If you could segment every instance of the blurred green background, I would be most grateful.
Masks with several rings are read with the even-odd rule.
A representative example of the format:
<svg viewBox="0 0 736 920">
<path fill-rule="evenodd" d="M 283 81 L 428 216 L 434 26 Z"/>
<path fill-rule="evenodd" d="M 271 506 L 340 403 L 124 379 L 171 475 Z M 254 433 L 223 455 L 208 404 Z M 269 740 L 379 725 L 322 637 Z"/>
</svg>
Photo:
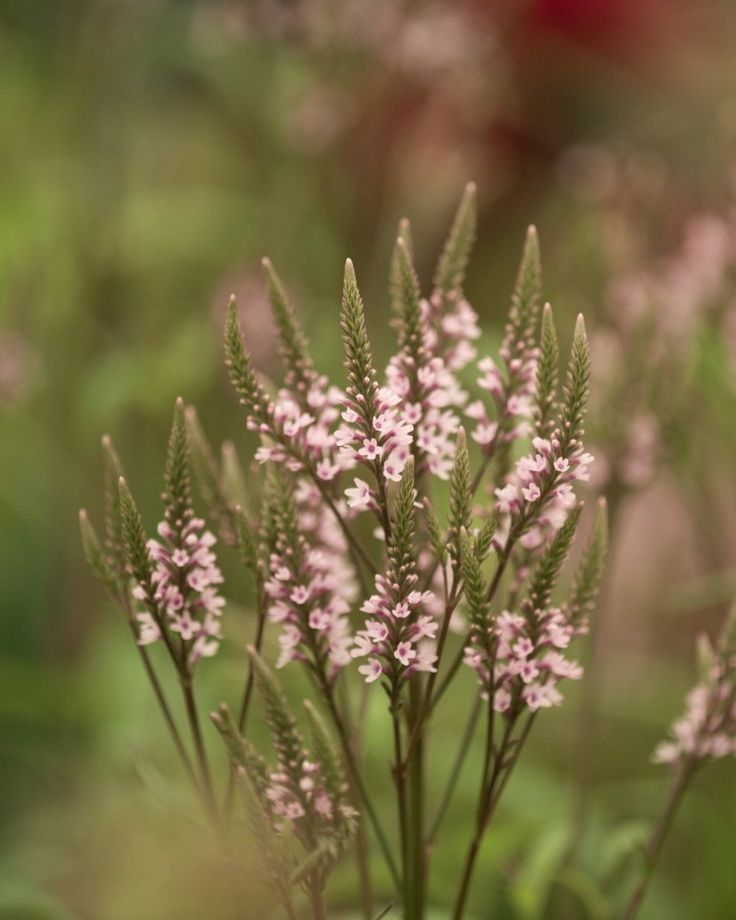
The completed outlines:
<svg viewBox="0 0 736 920">
<path fill-rule="evenodd" d="M 486 348 L 498 343 L 526 224 L 539 226 L 547 288 L 566 344 L 576 311 L 584 310 L 600 359 L 593 438 L 610 471 L 619 460 L 632 418 L 655 419 L 657 444 L 635 476 L 603 476 L 596 485 L 616 501 L 615 540 L 600 637 L 599 703 L 591 746 L 591 818 L 576 870 L 552 883 L 564 846 L 581 746 L 576 742 L 583 684 L 562 709 L 543 716 L 483 855 L 472 904 L 477 918 L 614 917 L 636 868 L 636 846 L 665 794 L 666 771 L 647 762 L 692 680 L 692 638 L 701 628 L 715 628 L 736 585 L 736 372 L 736 296 L 733 282 L 736 160 L 736 4 L 728 0 L 531 0 L 527 2 L 342 0 L 0 0 L 0 918 L 108 920 L 267 916 L 248 866 L 241 882 L 251 908 L 235 907 L 232 877 L 213 859 L 124 629 L 84 565 L 77 539 L 77 509 L 101 510 L 100 434 L 113 435 L 150 528 L 158 518 L 161 465 L 171 409 L 177 394 L 196 405 L 210 437 L 253 447 L 223 373 L 220 340 L 226 297 L 237 294 L 249 343 L 261 370 L 271 371 L 276 351 L 259 272 L 259 258 L 268 253 L 299 304 L 320 368 L 341 379 L 336 315 L 343 259 L 354 259 L 380 359 L 388 355 L 386 271 L 397 219 L 410 216 L 424 286 L 465 181 L 478 182 L 481 220 L 466 292 L 484 322 Z M 642 917 L 723 918 L 736 916 L 736 767 L 725 761 L 702 774 L 680 817 Z M 236 697 L 242 676 L 249 597 L 233 563 L 232 643 L 202 669 L 204 705 Z M 475 783 L 469 772 L 437 851 L 433 898 L 441 906 L 454 883 Z M 444 776 L 462 720 L 460 694 L 443 717 L 431 773 Z M 378 777 L 389 756 L 372 737 L 368 757 Z M 633 287 L 647 290 L 644 317 L 631 322 Z M 335 878 L 335 905 L 350 890 L 352 864 Z"/>
</svg>

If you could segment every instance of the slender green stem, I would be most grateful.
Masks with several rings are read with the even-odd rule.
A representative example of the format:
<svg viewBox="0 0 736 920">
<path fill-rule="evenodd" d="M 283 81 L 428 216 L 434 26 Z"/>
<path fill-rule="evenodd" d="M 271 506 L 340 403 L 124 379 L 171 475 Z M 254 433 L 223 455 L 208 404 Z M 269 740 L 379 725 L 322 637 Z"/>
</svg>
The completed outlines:
<svg viewBox="0 0 736 920">
<path fill-rule="evenodd" d="M 465 637 L 443 680 L 435 693 L 434 698 L 430 701 L 428 714 L 432 712 L 450 685 L 463 660 L 468 637 Z M 502 577 L 509 561 L 514 541 L 510 534 L 506 548 L 501 556 L 486 596 L 486 601 L 489 605 L 493 600 L 501 582 Z"/>
<path fill-rule="evenodd" d="M 462 586 L 456 592 L 454 584 L 450 597 L 447 602 L 439 634 L 436 655 L 435 670 L 429 675 L 424 693 L 416 715 L 412 721 L 412 728 L 404 763 L 404 769 L 413 753 L 415 745 L 420 741 L 424 726 L 432 708 L 432 696 L 441 660 L 449 630 L 449 625 L 453 614 L 462 596 Z"/>
<path fill-rule="evenodd" d="M 253 663 L 249 661 L 248 674 L 244 687 L 237 719 L 238 732 L 242 735 L 245 730 L 250 704 L 253 694 L 255 677 Z M 262 587 L 259 583 L 258 590 L 258 600 L 257 605 L 258 609 L 256 631 L 253 646 L 259 654 L 262 646 L 266 620 L 266 614 L 265 599 L 263 595 Z M 235 782 L 235 767 L 231 764 L 226 790 L 223 809 L 226 819 L 231 813 Z"/>
<path fill-rule="evenodd" d="M 356 573 L 366 594 L 367 586 L 359 564 L 362 563 L 371 577 L 377 575 L 377 570 L 351 531 L 326 488 L 324 483 L 314 475 L 313 480 L 334 517 L 343 532 L 354 560 Z"/>
<path fill-rule="evenodd" d="M 355 854 L 360 884 L 361 908 L 365 920 L 372 920 L 373 908 L 373 898 L 369 848 L 366 830 L 366 824 L 364 814 L 359 814 L 355 835 Z M 344 680 L 337 686 L 342 688 L 343 694 L 342 704 L 343 718 L 346 733 L 356 761 L 360 760 L 362 720 L 364 716 L 364 709 L 368 696 L 365 691 L 368 687 L 366 683 L 361 684 L 362 690 L 361 705 L 359 709 L 357 725 L 352 718 L 347 684 Z"/>
<path fill-rule="evenodd" d="M 592 774 L 592 753 L 595 749 L 595 737 L 599 722 L 598 716 L 601 703 L 604 680 L 604 637 L 611 605 L 608 601 L 607 582 L 604 578 L 595 616 L 591 618 L 588 652 L 588 659 L 585 665 L 586 691 L 582 694 L 580 706 L 575 747 L 572 813 L 572 825 L 569 845 L 563 861 L 563 867 L 575 863 L 578 848 L 584 839 L 590 805 Z M 613 481 L 606 491 L 609 538 L 610 545 L 616 545 L 617 527 L 621 505 L 624 495 L 624 487 L 617 481 Z"/>
<path fill-rule="evenodd" d="M 477 695 L 467 723 L 444 791 L 434 817 L 430 825 L 430 829 L 427 838 L 428 843 L 431 847 L 436 839 L 439 828 L 448 808 L 458 782 L 469 751 L 471 742 L 476 729 L 482 703 L 481 696 Z"/>
<path fill-rule="evenodd" d="M 410 754 L 405 753 L 405 762 L 408 761 L 409 800 L 410 807 L 409 820 L 409 882 L 412 909 L 418 918 L 423 917 L 426 897 L 427 861 L 425 850 L 424 831 L 425 789 L 424 737 L 421 733 Z M 410 724 L 415 724 L 424 699 L 419 674 L 414 674 L 410 682 Z"/>
<path fill-rule="evenodd" d="M 370 821 L 397 891 L 400 890 L 400 876 L 386 836 L 358 768 L 357 761 L 345 726 L 336 704 L 333 691 L 322 675 L 316 675 L 339 739 L 351 783 Z"/>
<path fill-rule="evenodd" d="M 513 731 L 521 712 L 517 709 L 508 717 L 505 729 L 497 751 L 493 757 L 493 763 L 490 775 L 482 781 L 476 818 L 476 829 L 467 852 L 456 901 L 452 915 L 452 920 L 461 920 L 464 915 L 473 875 L 482 840 L 505 786 L 523 748 L 534 720 L 534 714 L 531 714 L 522 732 L 516 741 L 512 756 L 507 760 L 507 754 L 510 748 Z M 489 719 L 489 725 L 492 731 L 492 723 Z M 492 744 L 492 738 L 487 742 Z"/>
<path fill-rule="evenodd" d="M 327 920 L 327 915 L 323 892 L 316 884 L 310 889 L 310 903 L 313 920 Z"/>
<path fill-rule="evenodd" d="M 405 920 L 410 920 L 411 900 L 408 889 L 409 885 L 408 870 L 409 856 L 408 801 L 407 796 L 405 772 L 401 767 L 403 759 L 400 716 L 397 710 L 397 701 L 393 701 L 391 708 L 394 750 L 394 776 L 397 798 L 397 812 L 400 842 L 400 847 L 402 878 L 402 899 Z"/>
<path fill-rule="evenodd" d="M 659 859 L 665 841 L 683 797 L 698 766 L 698 760 L 690 755 L 679 767 L 670 788 L 668 797 L 656 823 L 646 849 L 644 870 L 641 880 L 634 891 L 621 920 L 633 920 L 637 915 L 648 889 L 650 881 Z"/>
<path fill-rule="evenodd" d="M 204 743 L 190 676 L 186 675 L 181 678 L 181 684 L 189 723 L 198 762 L 201 782 L 205 802 L 216 825 L 219 825 L 219 816 L 216 799 Z"/>
<path fill-rule="evenodd" d="M 132 619 L 128 615 L 127 621 L 129 625 L 142 663 L 166 723 L 176 749 L 188 775 L 197 788 L 198 783 L 195 771 L 190 757 L 185 747 L 179 731 L 174 719 L 163 690 L 146 648 L 138 644 L 138 636 Z"/>
</svg>

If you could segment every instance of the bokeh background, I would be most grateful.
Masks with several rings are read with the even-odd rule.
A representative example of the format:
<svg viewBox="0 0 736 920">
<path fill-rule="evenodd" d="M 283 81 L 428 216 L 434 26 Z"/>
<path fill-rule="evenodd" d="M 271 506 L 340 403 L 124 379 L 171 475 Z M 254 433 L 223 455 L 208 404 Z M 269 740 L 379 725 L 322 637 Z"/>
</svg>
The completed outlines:
<svg viewBox="0 0 736 920">
<path fill-rule="evenodd" d="M 100 434 L 112 433 L 150 527 L 157 520 L 163 454 L 171 409 L 177 394 L 196 404 L 210 437 L 252 447 L 221 367 L 221 327 L 227 296 L 235 291 L 251 348 L 262 371 L 274 369 L 275 346 L 259 271 L 260 257 L 270 255 L 299 305 L 320 367 L 339 378 L 338 298 L 343 259 L 355 260 L 379 356 L 388 356 L 386 269 L 397 219 L 410 216 L 425 286 L 462 185 L 472 177 L 479 188 L 479 233 L 466 291 L 487 329 L 482 347 L 498 344 L 526 224 L 540 227 L 547 295 L 567 344 L 576 312 L 585 311 L 596 361 L 592 436 L 601 459 L 594 487 L 607 493 L 614 509 L 614 545 L 599 630 L 592 705 L 571 691 L 567 706 L 542 718 L 483 854 L 472 906 L 476 918 L 614 917 L 637 866 L 637 847 L 665 794 L 667 771 L 648 762 L 693 678 L 692 641 L 701 629 L 715 630 L 736 587 L 736 231 L 736 5 L 730 0 L 435 0 L 1 0 L 0 25 L 0 917 L 10 920 L 167 920 L 267 916 L 246 866 L 247 910 L 237 906 L 230 875 L 217 864 L 181 778 L 124 627 L 85 568 L 77 538 L 77 509 L 101 509 Z M 724 761 L 703 772 L 682 811 L 642 917 L 724 919 L 736 915 L 736 765 Z M 202 668 L 205 703 L 236 697 L 242 676 L 249 595 L 234 567 L 232 644 Z M 432 899 L 441 907 L 453 885 L 475 782 L 468 775 L 438 849 Z M 590 773 L 588 820 L 574 863 L 561 871 L 578 775 Z M 461 718 L 446 710 L 432 768 L 440 784 Z M 387 762 L 376 733 L 366 755 L 377 777 Z M 336 906 L 353 881 L 349 864 L 335 880 Z"/>
</svg>

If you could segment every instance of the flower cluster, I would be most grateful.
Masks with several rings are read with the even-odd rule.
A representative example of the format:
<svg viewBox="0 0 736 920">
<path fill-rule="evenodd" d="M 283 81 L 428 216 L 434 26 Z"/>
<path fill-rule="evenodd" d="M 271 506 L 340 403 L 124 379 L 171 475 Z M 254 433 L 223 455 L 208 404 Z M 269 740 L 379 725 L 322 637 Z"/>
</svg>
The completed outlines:
<svg viewBox="0 0 736 920">
<path fill-rule="evenodd" d="M 399 681 L 418 671 L 433 671 L 436 656 L 431 641 L 435 638 L 438 626 L 437 622 L 432 616 L 421 612 L 423 603 L 432 599 L 432 594 L 414 589 L 405 594 L 389 573 L 385 576 L 378 574 L 375 582 L 376 592 L 363 603 L 361 611 L 373 618 L 367 620 L 364 628 L 357 632 L 351 655 L 357 658 L 369 656 L 368 661 L 358 668 L 368 684 L 386 674 L 390 682 Z M 417 576 L 413 574 L 406 580 L 412 584 L 416 584 Z"/>
<path fill-rule="evenodd" d="M 587 633 L 587 624 L 583 621 L 574 624 L 563 607 L 550 607 L 535 611 L 528 618 L 505 610 L 494 620 L 489 643 L 475 633 L 465 651 L 465 663 L 476 671 L 484 693 L 491 701 L 496 712 L 506 713 L 513 704 L 522 703 L 531 711 L 560 705 L 563 698 L 556 685 L 563 679 L 580 679 L 584 670 L 578 662 L 567 659 L 563 653 L 575 637 Z"/>
<path fill-rule="evenodd" d="M 413 446 L 415 455 L 419 460 L 418 473 L 422 473 L 425 469 L 442 480 L 448 479 L 453 462 L 455 437 L 461 422 L 452 408 L 463 406 L 468 397 L 459 385 L 455 376 L 447 367 L 440 356 L 431 357 L 416 370 L 416 380 L 412 384 L 411 357 L 405 350 L 392 359 L 387 369 L 388 388 L 402 401 L 400 411 L 402 422 L 413 430 Z"/>
<path fill-rule="evenodd" d="M 499 535 L 498 539 L 514 530 L 518 532 L 519 542 L 527 549 L 536 549 L 545 543 L 549 537 L 562 527 L 570 510 L 576 502 L 573 486 L 574 481 L 588 481 L 592 455 L 584 451 L 581 443 L 569 444 L 564 450 L 559 432 L 555 432 L 550 439 L 535 437 L 533 441 L 534 452 L 519 459 L 514 471 L 504 486 L 495 490 L 498 511 L 506 517 L 504 530 Z"/>
<path fill-rule="evenodd" d="M 312 382 L 302 401 L 295 398 L 294 393 L 286 389 L 280 390 L 273 407 L 272 421 L 273 432 L 251 420 L 250 425 L 260 431 L 268 443 L 262 444 L 256 452 L 256 459 L 263 464 L 270 461 L 285 464 L 292 472 L 298 472 L 309 466 L 321 481 L 330 482 L 344 470 L 354 466 L 354 462 L 341 451 L 336 450 L 336 443 L 332 429 L 339 416 L 343 395 L 339 389 L 328 385 L 327 378 L 319 377 Z M 278 432 L 278 437 L 273 441 L 274 432 Z"/>
<path fill-rule="evenodd" d="M 220 618 L 225 601 L 216 588 L 224 581 L 212 549 L 216 539 L 212 533 L 204 529 L 205 521 L 190 514 L 186 522 L 179 520 L 171 523 L 166 519 L 159 524 L 158 533 L 162 540 L 150 539 L 146 545 L 153 565 L 150 586 L 139 582 L 133 589 L 133 596 L 149 609 L 137 614 L 139 625 L 139 644 L 148 645 L 161 639 L 161 628 L 150 611 L 155 608 L 160 618 L 165 618 L 165 628 L 179 636 L 186 650 L 189 663 L 193 666 L 200 658 L 213 656 L 218 648 L 221 635 Z M 149 596 L 152 585 L 153 593 Z"/>
<path fill-rule="evenodd" d="M 274 831 L 282 832 L 288 822 L 299 837 L 308 839 L 315 824 L 329 825 L 338 818 L 349 819 L 355 814 L 354 810 L 343 802 L 334 802 L 327 789 L 319 762 L 309 760 L 304 753 L 296 762 L 290 763 L 286 769 L 281 765 L 269 774 L 266 795 L 272 815 Z"/>
<path fill-rule="evenodd" d="M 476 348 L 471 344 L 481 336 L 477 314 L 465 297 L 458 291 L 451 291 L 444 295 L 439 290 L 435 290 L 429 299 L 422 302 L 422 307 L 427 323 L 426 346 L 431 353 L 442 357 L 447 368 L 454 372 L 460 370 L 476 357 Z"/>
<path fill-rule="evenodd" d="M 308 508 L 304 509 L 304 500 L 314 495 L 308 485 L 301 486 L 302 512 L 300 516 L 296 494 L 282 488 L 271 497 L 273 520 L 270 551 L 267 562 L 267 576 L 264 586 L 268 602 L 268 614 L 270 621 L 283 627 L 279 640 L 281 653 L 276 667 L 282 667 L 292 660 L 307 660 L 331 678 L 338 669 L 350 661 L 349 648 L 351 639 L 346 615 L 355 590 L 352 574 L 348 579 L 341 579 L 341 568 L 334 566 L 335 558 L 345 560 L 342 553 L 333 554 L 327 546 L 309 543 L 301 523 L 309 524 L 315 530 L 322 519 Z"/>
<path fill-rule="evenodd" d="M 387 387 L 379 388 L 375 380 L 371 398 L 367 399 L 352 387 L 348 387 L 344 398 L 343 423 L 336 432 L 335 439 L 343 462 L 349 466 L 360 463 L 366 466 L 380 479 L 399 481 L 411 452 L 413 425 L 402 418 L 397 408 L 402 401 L 401 396 Z M 371 506 L 370 496 L 362 492 L 360 497 L 353 494 L 349 502 L 350 507 L 361 510 Z M 356 486 L 361 481 L 356 479 Z"/>
<path fill-rule="evenodd" d="M 685 712 L 671 727 L 669 740 L 662 742 L 655 751 L 653 758 L 658 763 L 676 763 L 688 757 L 698 761 L 708 758 L 720 758 L 736 753 L 736 646 L 732 637 L 734 615 L 732 614 L 718 649 L 712 650 L 705 636 L 701 645 L 706 660 L 702 678 L 687 695 Z"/>
<path fill-rule="evenodd" d="M 376 592 L 362 604 L 361 610 L 370 617 L 363 628 L 357 632 L 351 655 L 357 658 L 368 657 L 367 662 L 358 668 L 368 684 L 386 675 L 390 692 L 395 693 L 401 682 L 413 672 L 435 671 L 436 653 L 432 642 L 439 626 L 434 618 L 423 611 L 423 604 L 432 598 L 431 594 L 417 589 L 418 578 L 414 557 L 414 504 L 416 497 L 413 475 L 414 464 L 411 460 L 402 479 L 390 531 L 388 550 L 388 567 L 386 573 L 377 575 L 375 581 Z"/>
<path fill-rule="evenodd" d="M 490 356 L 483 357 L 477 366 L 481 374 L 477 381 L 479 387 L 490 394 L 494 407 L 490 414 L 483 400 L 475 400 L 466 407 L 465 414 L 476 423 L 472 437 L 486 454 L 491 454 L 500 446 L 527 436 L 531 431 L 530 422 L 533 414 L 539 352 L 535 339 L 539 309 L 540 277 L 538 243 L 534 228 L 530 228 L 515 296 L 500 351 L 503 367 L 499 367 Z"/>
</svg>

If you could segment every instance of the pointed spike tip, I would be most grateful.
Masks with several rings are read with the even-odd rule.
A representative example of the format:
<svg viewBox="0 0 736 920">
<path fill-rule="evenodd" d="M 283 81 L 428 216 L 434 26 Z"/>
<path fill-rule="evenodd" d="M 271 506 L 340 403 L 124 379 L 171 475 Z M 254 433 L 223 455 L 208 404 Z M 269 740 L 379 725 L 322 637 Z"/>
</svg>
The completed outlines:
<svg viewBox="0 0 736 920">
<path fill-rule="evenodd" d="M 273 267 L 272 263 L 269 257 L 265 256 L 261 258 L 261 264 L 264 270 L 268 272 L 272 271 Z"/>
<path fill-rule="evenodd" d="M 82 508 L 80 509 L 79 510 L 79 517 L 80 523 L 86 523 L 88 520 L 88 515 L 86 509 Z"/>
<path fill-rule="evenodd" d="M 579 313 L 577 316 L 575 326 L 575 336 L 581 335 L 587 338 L 586 331 L 585 322 L 583 314 Z"/>
</svg>

